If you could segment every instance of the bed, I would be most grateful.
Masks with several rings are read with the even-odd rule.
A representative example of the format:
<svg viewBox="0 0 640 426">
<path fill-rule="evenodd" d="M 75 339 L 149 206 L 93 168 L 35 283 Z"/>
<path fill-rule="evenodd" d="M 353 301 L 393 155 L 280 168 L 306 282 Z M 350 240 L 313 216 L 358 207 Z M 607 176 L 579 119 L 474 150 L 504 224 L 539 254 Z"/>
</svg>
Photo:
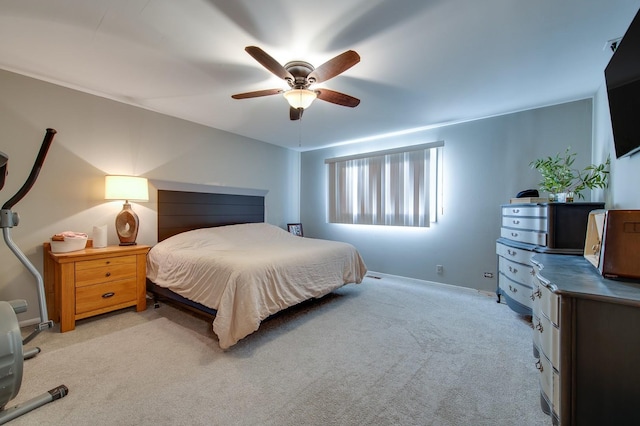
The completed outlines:
<svg viewBox="0 0 640 426">
<path fill-rule="evenodd" d="M 262 320 L 282 310 L 306 300 L 321 297 L 348 283 L 360 283 L 366 273 L 366 267 L 359 253 L 352 245 L 341 242 L 299 237 L 273 225 L 264 222 L 264 197 L 220 194 L 207 194 L 159 190 L 158 195 L 158 230 L 159 242 L 149 251 L 147 266 L 148 289 L 156 297 L 166 297 L 213 316 L 213 330 L 218 337 L 220 348 L 227 349 L 258 329 Z"/>
</svg>

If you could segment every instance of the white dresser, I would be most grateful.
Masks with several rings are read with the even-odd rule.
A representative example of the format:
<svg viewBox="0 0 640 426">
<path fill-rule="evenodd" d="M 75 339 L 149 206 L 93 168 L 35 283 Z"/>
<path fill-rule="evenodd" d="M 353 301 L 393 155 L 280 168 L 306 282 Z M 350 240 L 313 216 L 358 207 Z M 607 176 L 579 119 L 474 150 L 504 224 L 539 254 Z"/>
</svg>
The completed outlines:
<svg viewBox="0 0 640 426">
<path fill-rule="evenodd" d="M 560 364 L 560 322 L 559 318 L 560 304 L 560 299 L 554 291 L 555 287 L 540 275 L 541 265 L 534 262 L 534 284 L 532 296 L 533 303 L 532 310 L 533 344 L 533 354 L 536 359 L 535 366 L 539 372 L 540 394 L 541 407 L 546 414 L 552 416 L 553 423 L 557 424 L 559 420 L 560 394 L 560 378 L 559 374 Z"/>
<path fill-rule="evenodd" d="M 543 411 L 550 415 L 554 425 L 640 425 L 640 411 L 637 407 L 640 400 L 640 338 L 640 282 L 604 279 L 583 256 L 568 256 L 545 254 L 535 254 L 533 261 L 535 274 L 534 279 L 532 317 L 535 364 L 539 372 L 540 401 Z"/>
<path fill-rule="evenodd" d="M 533 304 L 532 293 L 534 282 L 534 273 L 531 261 L 532 256 L 537 253 L 576 254 L 582 255 L 583 251 L 589 212 L 604 208 L 604 203 L 536 203 L 506 204 L 501 206 L 501 228 L 500 237 L 495 244 L 498 263 L 498 284 L 496 292 L 499 302 L 503 296 L 510 309 L 524 315 L 531 315 Z"/>
</svg>

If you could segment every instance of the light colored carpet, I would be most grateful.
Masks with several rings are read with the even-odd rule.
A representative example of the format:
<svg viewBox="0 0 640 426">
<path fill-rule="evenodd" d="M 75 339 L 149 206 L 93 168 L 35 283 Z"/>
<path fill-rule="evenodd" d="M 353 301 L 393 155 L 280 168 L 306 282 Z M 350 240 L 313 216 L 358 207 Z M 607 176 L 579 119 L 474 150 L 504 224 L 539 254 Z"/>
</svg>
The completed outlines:
<svg viewBox="0 0 640 426">
<path fill-rule="evenodd" d="M 418 425 L 549 425 L 552 421 L 540 410 L 537 377 L 531 350 L 531 329 L 527 321 L 496 301 L 495 297 L 470 290 L 381 275 L 382 279 L 367 278 L 362 285 L 347 285 L 323 299 L 300 305 L 264 322 L 259 330 L 227 351 L 220 350 L 208 320 L 166 305 L 140 313 L 126 310 L 79 322 L 75 331 L 62 334 L 50 330 L 33 340 L 44 352 L 26 363 L 21 394 L 7 405 L 12 406 L 61 384 L 68 385 L 69 395 L 12 421 L 12 425 Z"/>
</svg>

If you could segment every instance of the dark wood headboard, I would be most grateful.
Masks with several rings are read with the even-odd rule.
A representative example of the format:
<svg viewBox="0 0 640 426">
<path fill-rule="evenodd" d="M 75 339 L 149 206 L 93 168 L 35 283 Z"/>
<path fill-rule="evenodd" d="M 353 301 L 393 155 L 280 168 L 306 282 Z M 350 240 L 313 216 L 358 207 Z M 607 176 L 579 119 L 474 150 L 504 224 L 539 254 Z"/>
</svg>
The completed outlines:
<svg viewBox="0 0 640 426">
<path fill-rule="evenodd" d="M 265 204 L 265 196 L 223 194 L 162 190 L 158 190 L 158 242 L 178 233 L 195 229 L 228 225 L 232 224 L 264 222 Z"/>
</svg>

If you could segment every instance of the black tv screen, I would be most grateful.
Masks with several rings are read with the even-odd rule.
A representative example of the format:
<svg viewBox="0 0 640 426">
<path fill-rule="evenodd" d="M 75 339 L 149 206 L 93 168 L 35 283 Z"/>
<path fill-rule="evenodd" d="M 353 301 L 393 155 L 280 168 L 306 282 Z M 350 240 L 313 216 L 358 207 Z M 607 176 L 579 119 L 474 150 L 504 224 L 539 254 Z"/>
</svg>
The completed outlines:
<svg viewBox="0 0 640 426">
<path fill-rule="evenodd" d="M 605 78 L 616 154 L 616 158 L 627 156 L 640 150 L 640 10 L 634 18 L 628 29 L 619 43 L 610 61 L 605 70 Z"/>
</svg>

